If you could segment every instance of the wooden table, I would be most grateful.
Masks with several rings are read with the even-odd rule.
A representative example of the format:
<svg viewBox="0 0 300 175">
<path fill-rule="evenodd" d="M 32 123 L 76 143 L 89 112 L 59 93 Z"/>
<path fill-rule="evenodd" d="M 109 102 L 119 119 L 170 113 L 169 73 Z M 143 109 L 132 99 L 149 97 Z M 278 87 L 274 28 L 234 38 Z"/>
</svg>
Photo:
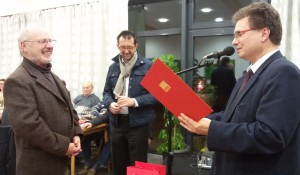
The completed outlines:
<svg viewBox="0 0 300 175">
<path fill-rule="evenodd" d="M 108 124 L 104 123 L 105 124 L 100 124 L 91 128 L 82 128 L 83 134 L 83 135 L 87 135 L 92 134 L 98 132 L 102 132 L 103 130 L 104 134 L 104 142 L 106 143 L 108 140 Z M 72 156 L 71 159 L 71 175 L 75 175 L 75 156 Z"/>
</svg>

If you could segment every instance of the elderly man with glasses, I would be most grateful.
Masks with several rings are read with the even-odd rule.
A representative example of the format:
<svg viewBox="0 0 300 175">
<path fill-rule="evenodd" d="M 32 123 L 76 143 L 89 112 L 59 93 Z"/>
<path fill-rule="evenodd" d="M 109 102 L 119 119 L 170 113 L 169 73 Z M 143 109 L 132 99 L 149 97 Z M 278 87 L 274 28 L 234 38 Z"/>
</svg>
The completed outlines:
<svg viewBox="0 0 300 175">
<path fill-rule="evenodd" d="M 25 175 L 65 175 L 69 174 L 68 169 L 69 156 L 78 155 L 81 150 L 80 136 L 82 132 L 77 120 L 79 120 L 70 98 L 69 92 L 66 87 L 64 81 L 51 71 L 52 66 L 51 64 L 54 40 L 42 29 L 33 28 L 29 29 L 24 29 L 21 33 L 18 40 L 20 54 L 23 58 L 22 62 L 10 76 L 6 80 L 4 87 L 5 106 L 15 135 L 16 151 L 16 174 Z"/>
</svg>

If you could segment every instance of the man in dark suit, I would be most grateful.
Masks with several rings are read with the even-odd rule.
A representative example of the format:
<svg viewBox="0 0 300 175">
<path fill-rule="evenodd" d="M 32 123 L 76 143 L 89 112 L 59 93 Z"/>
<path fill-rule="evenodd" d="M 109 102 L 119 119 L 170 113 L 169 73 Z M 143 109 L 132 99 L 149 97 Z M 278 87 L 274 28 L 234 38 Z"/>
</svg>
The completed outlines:
<svg viewBox="0 0 300 175">
<path fill-rule="evenodd" d="M 225 110 L 226 105 L 230 95 L 236 83 L 235 75 L 234 74 L 234 70 L 230 65 L 230 58 L 228 57 L 223 57 L 221 61 L 221 64 L 212 72 L 211 79 L 211 84 L 215 86 L 216 87 L 216 91 L 217 101 L 215 105 L 213 107 L 214 112 L 217 112 Z"/>
<path fill-rule="evenodd" d="M 16 174 L 21 175 L 68 175 L 68 164 L 69 156 L 76 156 L 81 150 L 80 140 L 79 136 L 82 132 L 78 122 L 78 117 L 73 107 L 70 97 L 69 91 L 66 89 L 65 84 L 60 78 L 51 71 L 51 57 L 55 40 L 51 39 L 48 33 L 41 29 L 32 29 L 24 29 L 20 35 L 18 40 L 20 53 L 23 58 L 21 65 L 7 78 L 4 89 L 5 106 L 15 135 L 16 153 Z"/>
<path fill-rule="evenodd" d="M 232 43 L 237 49 L 239 57 L 252 62 L 247 70 L 248 72 L 244 77 L 246 81 L 239 79 L 230 97 L 224 112 L 213 114 L 196 122 L 192 120 L 182 113 L 179 118 L 182 126 L 190 131 L 207 136 L 207 145 L 210 151 L 215 151 L 215 155 L 212 168 L 213 174 L 220 175 L 298 175 L 300 171 L 300 110 L 299 106 L 300 96 L 300 73 L 299 68 L 285 58 L 278 49 L 282 36 L 282 28 L 279 14 L 269 3 L 255 3 L 241 9 L 233 16 L 233 20 L 236 24 L 234 31 L 234 39 Z"/>
</svg>

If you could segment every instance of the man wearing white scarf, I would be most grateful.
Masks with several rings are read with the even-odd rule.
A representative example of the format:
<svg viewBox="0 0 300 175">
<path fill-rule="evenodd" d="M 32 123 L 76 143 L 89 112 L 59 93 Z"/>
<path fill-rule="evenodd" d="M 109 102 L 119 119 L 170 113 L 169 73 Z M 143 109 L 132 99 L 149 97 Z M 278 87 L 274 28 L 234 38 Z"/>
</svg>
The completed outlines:
<svg viewBox="0 0 300 175">
<path fill-rule="evenodd" d="M 103 94 L 103 101 L 106 107 L 109 111 L 111 146 L 113 162 L 113 171 L 114 175 L 126 175 L 126 166 L 133 165 L 135 161 L 147 162 L 148 143 L 149 131 L 149 123 L 155 118 L 154 105 L 158 103 L 156 99 L 145 89 L 139 84 L 150 68 L 153 63 L 149 60 L 144 58 L 136 52 L 138 45 L 134 33 L 126 30 L 121 32 L 117 38 L 118 46 L 120 53 L 112 59 L 114 62 L 109 68 Z"/>
</svg>

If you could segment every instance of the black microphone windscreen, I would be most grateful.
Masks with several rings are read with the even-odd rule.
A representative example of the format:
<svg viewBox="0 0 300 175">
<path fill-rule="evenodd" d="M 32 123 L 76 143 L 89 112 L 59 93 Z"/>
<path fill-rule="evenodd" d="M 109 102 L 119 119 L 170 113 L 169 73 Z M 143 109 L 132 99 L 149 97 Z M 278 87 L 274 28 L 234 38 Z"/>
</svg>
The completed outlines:
<svg viewBox="0 0 300 175">
<path fill-rule="evenodd" d="M 235 51 L 235 49 L 231 46 L 226 46 L 228 47 L 224 48 L 223 53 L 224 55 L 229 56 L 233 55 Z"/>
</svg>

